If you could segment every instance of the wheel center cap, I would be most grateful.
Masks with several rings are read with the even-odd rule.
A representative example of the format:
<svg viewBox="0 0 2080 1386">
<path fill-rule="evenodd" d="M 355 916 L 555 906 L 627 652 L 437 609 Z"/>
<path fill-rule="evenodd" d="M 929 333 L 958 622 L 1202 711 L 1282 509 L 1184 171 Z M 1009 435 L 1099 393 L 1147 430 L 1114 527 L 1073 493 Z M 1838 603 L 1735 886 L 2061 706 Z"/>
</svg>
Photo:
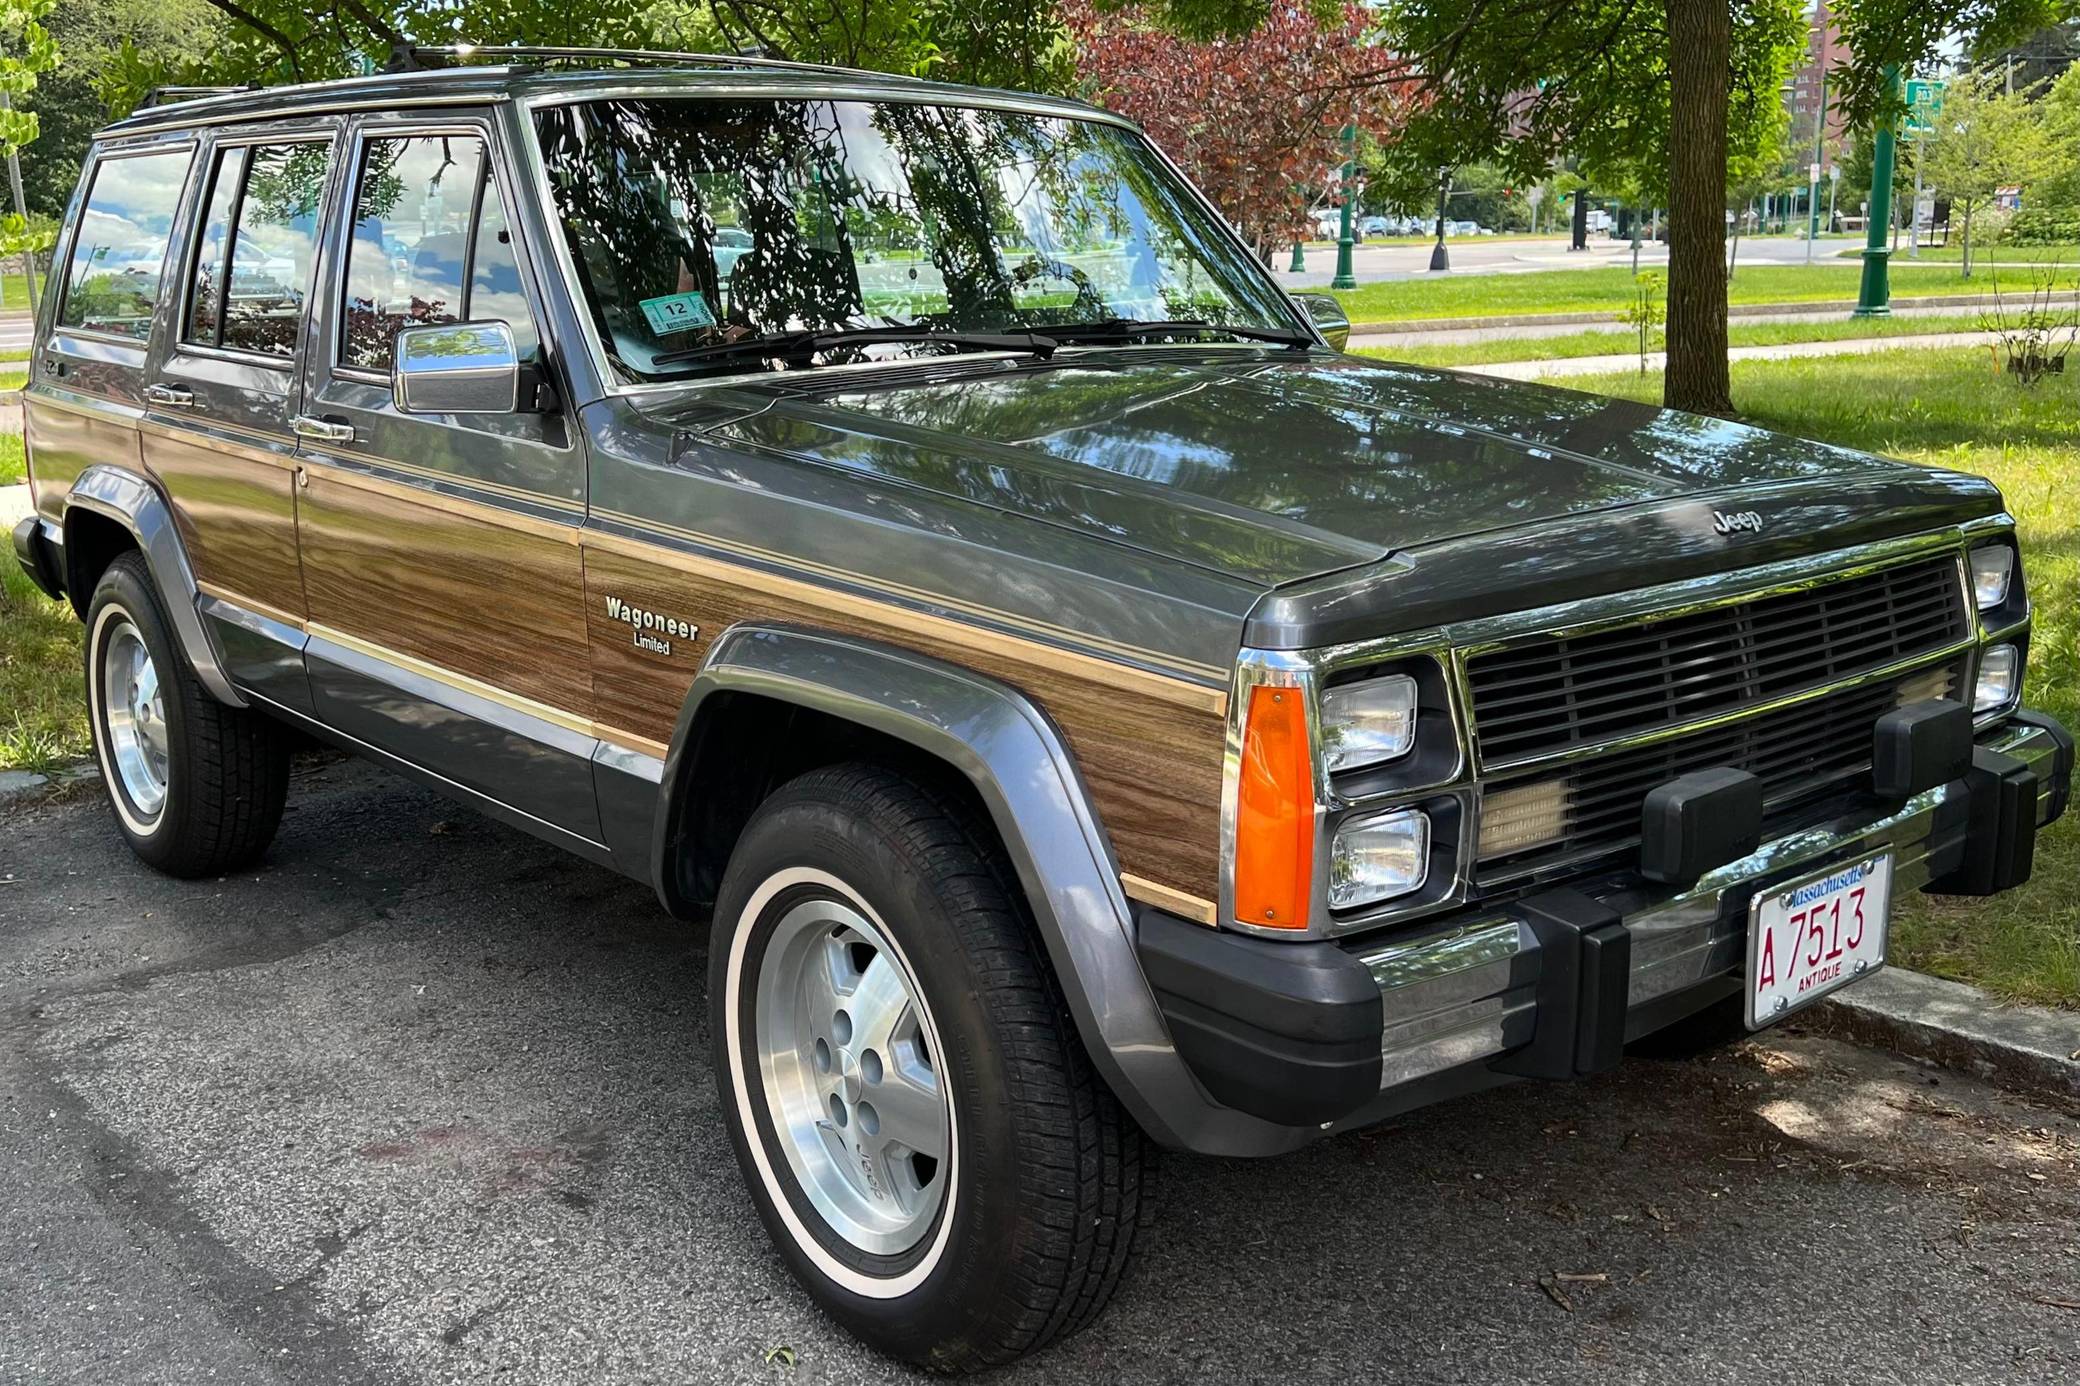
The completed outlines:
<svg viewBox="0 0 2080 1386">
<path fill-rule="evenodd" d="M 863 1088 L 863 1080 L 859 1058 L 847 1047 L 839 1051 L 838 1072 L 840 1096 L 848 1104 L 855 1104 L 859 1101 Z"/>
</svg>

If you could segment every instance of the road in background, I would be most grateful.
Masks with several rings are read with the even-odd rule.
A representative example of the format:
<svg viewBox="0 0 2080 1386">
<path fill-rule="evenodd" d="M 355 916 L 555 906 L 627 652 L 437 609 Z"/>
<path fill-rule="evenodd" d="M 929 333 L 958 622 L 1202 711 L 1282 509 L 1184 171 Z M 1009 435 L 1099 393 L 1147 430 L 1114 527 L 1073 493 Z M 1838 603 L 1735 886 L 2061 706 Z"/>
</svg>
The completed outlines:
<svg viewBox="0 0 2080 1386">
<path fill-rule="evenodd" d="M 300 763 L 283 834 L 263 867 L 219 880 L 178 884 L 147 871 L 125 851 L 97 794 L 60 807 L 0 807 L 0 1157 L 10 1188 L 0 1232 L 0 1382 L 440 1383 L 841 1382 L 917 1380 L 836 1332 L 785 1276 L 750 1208 L 721 1128 L 709 1068 L 703 931 L 664 919 L 649 891 L 349 761 Z M 993 1380 L 1179 1382 L 2069 1383 L 2080 1378 L 2080 1123 L 2073 1115 L 1829 1041 L 1779 1034 L 1702 1064 L 1632 1064 L 1593 1083 L 1501 1089 L 1269 1162 L 1168 1159 L 1160 1219 L 1123 1294 L 1093 1330 Z"/>
<path fill-rule="evenodd" d="M 1447 238 L 1453 275 L 1527 273 L 1559 269 L 1579 269 L 1631 264 L 1631 243 L 1591 237 L 1588 251 L 1570 251 L 1565 235 L 1546 239 L 1487 237 Z M 1360 283 L 1431 277 L 1428 267 L 1432 246 L 1427 242 L 1418 245 L 1392 244 L 1357 245 L 1353 251 L 1353 272 Z M 1288 250 L 1273 257 L 1276 280 L 1289 289 L 1327 287 L 1335 271 L 1336 246 L 1308 249 L 1304 273 L 1287 272 Z M 1806 243 L 1797 238 L 1743 238 L 1739 252 L 1740 264 L 1805 265 Z M 1815 264 L 1841 264 L 1834 253 L 1853 243 L 1850 239 L 1823 237 L 1815 248 Z M 1640 253 L 1641 268 L 1666 268 L 1667 246 L 1643 241 Z"/>
</svg>

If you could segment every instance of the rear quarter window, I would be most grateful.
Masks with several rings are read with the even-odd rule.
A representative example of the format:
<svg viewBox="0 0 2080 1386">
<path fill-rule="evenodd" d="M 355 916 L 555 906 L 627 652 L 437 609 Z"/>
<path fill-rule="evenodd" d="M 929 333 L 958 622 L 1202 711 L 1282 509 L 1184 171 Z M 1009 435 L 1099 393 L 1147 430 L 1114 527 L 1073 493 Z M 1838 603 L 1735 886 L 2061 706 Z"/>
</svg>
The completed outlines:
<svg viewBox="0 0 2080 1386">
<path fill-rule="evenodd" d="M 152 318 L 165 284 L 167 252 L 193 151 L 186 149 L 105 158 L 96 165 L 66 268 L 58 325 L 142 341 L 149 338 Z"/>
</svg>

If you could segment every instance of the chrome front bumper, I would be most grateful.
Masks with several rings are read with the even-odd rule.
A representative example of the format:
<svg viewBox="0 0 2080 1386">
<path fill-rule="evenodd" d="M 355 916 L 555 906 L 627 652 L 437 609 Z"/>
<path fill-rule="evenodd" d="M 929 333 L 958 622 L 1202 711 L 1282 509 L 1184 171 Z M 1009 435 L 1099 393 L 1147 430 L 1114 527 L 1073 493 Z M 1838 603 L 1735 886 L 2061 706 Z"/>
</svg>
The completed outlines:
<svg viewBox="0 0 2080 1386">
<path fill-rule="evenodd" d="M 1678 1017 L 1668 1007 L 1718 979 L 1732 980 L 1745 962 L 1747 903 L 1757 889 L 1880 848 L 1893 852 L 1895 897 L 1921 888 L 1946 867 L 1938 855 L 1957 856 L 1965 830 L 1955 810 L 1966 794 L 1958 781 L 1923 792 L 1883 816 L 1852 815 L 1772 839 L 1749 856 L 1712 871 L 1687 891 L 1646 893 L 1621 876 L 1574 886 L 1618 912 L 1631 939 L 1627 1015 L 1628 1038 Z M 1381 1093 L 1386 1094 L 1493 1058 L 1530 1043 L 1538 1017 L 1538 957 L 1531 927 L 1503 909 L 1488 917 L 1364 949 L 1358 955 L 1382 994 L 1383 1010 Z M 2037 821 L 2046 822 L 2061 808 L 2067 788 L 2053 771 L 2062 749 L 2049 729 L 2019 723 L 1984 736 L 1978 745 L 2020 759 L 2038 772 Z M 1373 1104 L 1339 1125 L 1365 1125 L 1397 1104 Z"/>
</svg>

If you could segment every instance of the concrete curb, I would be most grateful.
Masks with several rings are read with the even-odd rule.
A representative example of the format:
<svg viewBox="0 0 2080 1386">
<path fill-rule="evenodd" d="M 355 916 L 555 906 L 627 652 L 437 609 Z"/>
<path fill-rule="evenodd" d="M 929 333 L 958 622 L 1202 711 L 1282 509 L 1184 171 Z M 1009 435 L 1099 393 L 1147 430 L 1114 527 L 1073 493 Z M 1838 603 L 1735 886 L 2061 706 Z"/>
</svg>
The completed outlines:
<svg viewBox="0 0 2080 1386">
<path fill-rule="evenodd" d="M 0 771 L 0 809 L 38 801 L 51 794 L 62 792 L 98 775 L 98 768 L 92 759 L 81 759 L 56 768 L 47 774 L 27 771 L 11 770 Z"/>
<path fill-rule="evenodd" d="M 1609 324 L 1619 320 L 1616 312 L 1583 312 L 1500 315 L 1478 317 L 1420 319 L 1352 324 L 1351 335 L 1396 335 L 1491 328 Z M 1728 308 L 1728 319 L 1763 318 L 1804 313 L 1849 312 L 1857 305 L 1853 299 L 1785 303 L 1737 305 Z M 1900 308 L 1993 307 L 1996 301 L 1993 295 L 1964 295 L 1902 296 L 1893 301 Z M 2080 304 L 2080 293 L 2053 298 L 2053 305 Z"/>
<path fill-rule="evenodd" d="M 2080 1099 L 2080 1014 L 2028 1006 L 2004 1006 L 1975 987 L 1890 966 L 1812 1008 L 1801 1019 L 1804 1026 L 2014 1087 Z"/>
</svg>

